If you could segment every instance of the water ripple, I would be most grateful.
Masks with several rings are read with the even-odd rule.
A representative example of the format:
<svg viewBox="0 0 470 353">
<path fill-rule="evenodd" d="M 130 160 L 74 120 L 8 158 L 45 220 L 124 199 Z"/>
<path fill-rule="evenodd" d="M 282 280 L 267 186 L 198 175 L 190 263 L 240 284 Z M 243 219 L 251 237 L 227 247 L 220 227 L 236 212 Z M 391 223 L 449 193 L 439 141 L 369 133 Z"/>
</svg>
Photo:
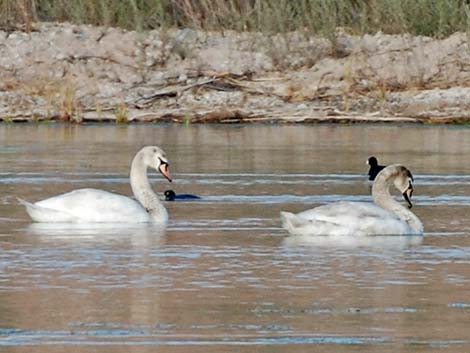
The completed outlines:
<svg viewBox="0 0 470 353">
<path fill-rule="evenodd" d="M 240 346 L 271 345 L 295 345 L 299 344 L 322 345 L 376 345 L 385 343 L 391 340 L 387 337 L 349 336 L 334 335 L 330 336 L 324 335 L 282 335 L 265 337 L 257 335 L 225 335 L 203 335 L 193 334 L 189 335 L 167 334 L 163 336 L 157 332 L 143 329 L 106 329 L 84 330 L 60 330 L 56 331 L 44 330 L 25 330 L 4 328 L 0 330 L 0 346 L 6 347 L 13 346 L 32 346 L 59 345 L 82 346 L 118 346 L 127 345 L 178 346 L 202 346 L 219 345 L 223 346 L 230 345 Z M 275 325 L 269 331 L 275 331 L 284 327 Z M 253 329 L 260 330 L 257 326 L 252 328 L 245 326 L 244 328 L 249 330 Z M 267 330 L 262 327 L 260 331 Z"/>
<path fill-rule="evenodd" d="M 173 173 L 174 179 L 176 184 L 199 184 L 203 185 L 210 184 L 214 185 L 218 184 L 223 185 L 274 185 L 278 184 L 293 185 L 297 184 L 306 185 L 324 184 L 339 185 L 351 185 L 359 183 L 367 184 L 368 182 L 365 174 L 312 174 L 298 173 L 294 174 L 250 173 L 216 173 L 212 174 L 204 173 Z M 37 184 L 46 183 L 94 183 L 98 182 L 105 183 L 129 183 L 128 173 L 71 172 L 67 173 L 61 172 L 42 173 L 32 172 L 20 172 L 16 173 L 0 172 L 0 183 L 8 184 L 25 183 Z M 417 185 L 470 185 L 470 175 L 416 175 L 415 180 Z M 149 174 L 157 182 L 161 182 L 160 178 L 155 174 Z"/>
</svg>

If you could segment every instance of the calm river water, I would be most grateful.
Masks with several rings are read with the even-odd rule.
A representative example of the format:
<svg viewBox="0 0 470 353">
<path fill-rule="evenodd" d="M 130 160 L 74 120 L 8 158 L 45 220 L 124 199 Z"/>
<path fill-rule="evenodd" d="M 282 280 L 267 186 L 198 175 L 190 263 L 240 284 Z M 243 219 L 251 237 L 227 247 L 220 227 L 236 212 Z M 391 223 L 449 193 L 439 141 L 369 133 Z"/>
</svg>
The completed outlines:
<svg viewBox="0 0 470 353">
<path fill-rule="evenodd" d="M 470 352 L 470 127 L 385 126 L 138 126 L 0 125 L 0 352 L 226 352 Z M 426 233 L 422 241 L 408 243 L 406 237 L 337 244 L 327 240 L 306 242 L 290 238 L 280 227 L 279 210 L 299 211 L 342 199 L 370 201 L 366 159 L 373 154 L 384 164 L 401 162 L 415 174 L 414 212 L 422 219 Z M 142 145 L 159 144 L 168 154 L 174 179 L 172 185 L 151 170 L 153 187 L 160 194 L 170 186 L 178 193 L 193 193 L 203 197 L 196 202 L 165 202 L 171 220 L 166 231 L 148 226 L 57 226 L 33 224 L 16 197 L 34 201 L 77 188 L 94 187 L 129 195 L 128 171 L 131 158 Z"/>
</svg>

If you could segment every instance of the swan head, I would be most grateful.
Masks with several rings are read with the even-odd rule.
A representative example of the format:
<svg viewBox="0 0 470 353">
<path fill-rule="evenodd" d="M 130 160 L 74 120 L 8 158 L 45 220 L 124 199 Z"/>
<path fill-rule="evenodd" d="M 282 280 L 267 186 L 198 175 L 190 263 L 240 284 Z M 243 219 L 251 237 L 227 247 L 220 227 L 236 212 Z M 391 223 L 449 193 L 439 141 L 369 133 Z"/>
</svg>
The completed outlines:
<svg viewBox="0 0 470 353">
<path fill-rule="evenodd" d="M 414 189 L 413 188 L 413 177 L 410 171 L 404 166 L 400 165 L 396 166 L 397 172 L 393 182 L 395 186 L 402 194 L 404 198 L 407 203 L 409 208 L 412 208 L 412 204 L 411 199 Z"/>
<path fill-rule="evenodd" d="M 393 183 L 393 184 L 403 196 L 406 202 L 407 202 L 408 208 L 412 208 L 413 204 L 412 205 L 411 198 L 414 190 L 413 187 L 413 177 L 410 171 L 405 167 L 399 164 L 394 164 L 386 167 L 378 174 L 373 185 L 373 189 L 384 183 L 389 185 Z"/>
<path fill-rule="evenodd" d="M 145 164 L 149 167 L 154 168 L 164 176 L 167 180 L 171 182 L 172 178 L 170 173 L 169 164 L 166 154 L 162 149 L 156 146 L 146 146 L 141 151 L 143 154 L 143 160 Z"/>
</svg>

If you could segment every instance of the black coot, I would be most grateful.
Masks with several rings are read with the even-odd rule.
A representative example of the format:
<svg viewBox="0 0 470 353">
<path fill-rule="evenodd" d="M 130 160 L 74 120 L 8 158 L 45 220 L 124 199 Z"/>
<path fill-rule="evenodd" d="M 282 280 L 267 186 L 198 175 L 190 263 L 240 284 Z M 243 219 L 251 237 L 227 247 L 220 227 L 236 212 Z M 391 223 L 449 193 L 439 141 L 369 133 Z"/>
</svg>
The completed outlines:
<svg viewBox="0 0 470 353">
<path fill-rule="evenodd" d="M 372 156 L 368 158 L 367 163 L 370 167 L 368 172 L 369 180 L 375 180 L 375 178 L 380 171 L 385 168 L 385 166 L 379 165 L 378 162 L 377 158 L 373 156 Z"/>
<path fill-rule="evenodd" d="M 200 199 L 200 197 L 195 195 L 189 194 L 178 194 L 178 195 L 172 190 L 166 190 L 164 193 L 165 199 L 166 201 L 185 200 L 193 200 Z"/>
</svg>

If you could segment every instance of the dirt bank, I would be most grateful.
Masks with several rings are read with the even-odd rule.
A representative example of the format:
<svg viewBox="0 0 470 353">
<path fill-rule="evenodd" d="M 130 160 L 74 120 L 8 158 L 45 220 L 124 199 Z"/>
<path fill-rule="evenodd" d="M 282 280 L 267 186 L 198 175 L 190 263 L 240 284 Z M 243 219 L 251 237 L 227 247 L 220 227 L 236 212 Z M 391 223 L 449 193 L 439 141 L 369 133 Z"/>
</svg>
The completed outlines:
<svg viewBox="0 0 470 353">
<path fill-rule="evenodd" d="M 211 33 L 188 30 L 128 32 L 119 29 L 63 24 L 40 23 L 29 33 L 18 31 L 0 33 L 0 121 L 37 121 L 41 120 L 143 122 L 170 121 L 186 123 L 225 122 L 373 122 L 377 121 L 434 122 L 470 122 L 470 53 L 469 40 L 465 33 L 457 33 L 445 39 L 380 34 L 357 37 L 338 30 L 335 41 L 309 37 L 300 33 L 271 36 L 255 33 Z"/>
</svg>

